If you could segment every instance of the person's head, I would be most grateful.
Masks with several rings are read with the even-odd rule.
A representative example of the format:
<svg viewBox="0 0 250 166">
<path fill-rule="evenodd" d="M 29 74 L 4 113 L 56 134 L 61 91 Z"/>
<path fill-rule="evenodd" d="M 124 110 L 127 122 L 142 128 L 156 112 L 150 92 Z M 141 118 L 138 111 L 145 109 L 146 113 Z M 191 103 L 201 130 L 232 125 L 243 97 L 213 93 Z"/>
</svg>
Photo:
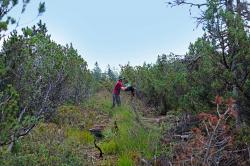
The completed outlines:
<svg viewBox="0 0 250 166">
<path fill-rule="evenodd" d="M 119 76 L 118 80 L 121 81 L 123 81 L 124 78 L 121 76 Z"/>
</svg>

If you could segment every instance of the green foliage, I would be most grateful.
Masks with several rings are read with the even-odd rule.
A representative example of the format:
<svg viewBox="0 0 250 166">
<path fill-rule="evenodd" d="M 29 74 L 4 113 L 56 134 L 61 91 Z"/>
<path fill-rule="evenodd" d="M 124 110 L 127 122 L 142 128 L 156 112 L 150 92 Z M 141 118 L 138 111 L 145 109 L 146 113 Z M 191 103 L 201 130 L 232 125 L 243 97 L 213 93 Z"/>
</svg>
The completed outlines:
<svg viewBox="0 0 250 166">
<path fill-rule="evenodd" d="M 105 93 L 100 92 L 90 100 L 79 106 L 74 106 L 66 105 L 59 107 L 57 113 L 51 123 L 46 122 L 40 123 L 35 127 L 29 135 L 17 141 L 16 142 L 14 147 L 12 153 L 8 154 L 3 151 L 1 153 L 3 154 L 0 159 L 2 165 L 82 165 L 89 165 L 88 159 L 86 156 L 90 150 L 92 153 L 94 148 L 93 141 L 93 137 L 87 130 L 88 126 L 82 128 L 81 124 L 88 124 L 90 120 L 95 122 L 95 124 L 100 124 L 104 123 L 113 124 L 116 120 L 118 127 L 118 132 L 115 132 L 111 125 L 107 125 L 104 134 L 104 139 L 97 143 L 100 146 L 104 153 L 104 157 L 112 156 L 101 162 L 107 165 L 138 165 L 141 157 L 149 161 L 155 156 L 159 156 L 165 152 L 160 145 L 160 134 L 159 129 L 151 127 L 145 128 L 136 122 L 134 114 L 129 106 L 123 106 L 119 108 L 110 109 L 111 102 L 106 91 Z M 104 117 L 108 118 L 108 122 L 104 122 L 105 118 Z M 90 149 L 87 153 L 88 147 Z"/>
<path fill-rule="evenodd" d="M 82 131 L 78 129 L 74 128 L 69 128 L 66 132 L 66 136 L 70 142 L 71 141 L 73 143 L 83 144 L 84 143 L 93 143 L 94 139 L 93 135 L 89 134 L 91 133 L 87 131 Z"/>
<path fill-rule="evenodd" d="M 154 155 L 158 154 L 158 149 L 160 149 L 159 144 L 159 131 L 152 129 L 145 129 L 137 123 L 135 119 L 135 115 L 131 112 L 129 107 L 119 107 L 121 108 L 116 108 L 112 119 L 116 121 L 118 125 L 118 129 L 117 134 L 107 129 L 104 133 L 105 139 L 100 145 L 104 152 L 104 154 L 118 154 L 119 158 L 117 164 L 117 165 L 121 165 L 126 164 L 134 165 L 141 156 L 145 157 L 145 158 L 149 159 L 153 158 Z"/>
<path fill-rule="evenodd" d="M 19 136 L 28 133 L 23 133 L 25 130 L 33 128 L 39 120 L 44 118 L 47 121 L 51 120 L 56 113 L 56 107 L 65 102 L 69 103 L 78 104 L 91 96 L 94 89 L 93 78 L 90 72 L 87 68 L 87 63 L 81 57 L 73 47 L 72 44 L 64 46 L 62 46 L 52 41 L 47 33 L 46 26 L 40 21 L 37 26 L 30 28 L 25 28 L 22 30 L 23 34 L 18 35 L 17 32 L 13 32 L 9 38 L 4 41 L 2 49 L 0 53 L 0 76 L 1 80 L 0 84 L 1 94 L 1 112 L 4 114 L 8 112 L 8 116 L 10 116 L 11 121 L 3 117 L 0 122 L 0 130 L 4 130 L 4 126 L 8 126 L 5 131 L 8 133 L 1 132 L 0 143 L 3 144 L 7 144 L 13 134 L 15 136 L 15 140 L 19 138 Z M 76 117 L 68 117 L 68 119 L 63 119 L 64 111 L 61 115 L 59 111 L 59 119 L 56 119 L 57 123 L 62 123 L 76 119 Z M 81 126 L 80 121 L 78 121 L 76 125 Z M 67 112 L 67 107 L 65 110 L 65 115 Z M 79 115 L 82 113 L 78 110 Z"/>
<path fill-rule="evenodd" d="M 121 107 L 110 110 L 111 102 L 106 100 L 112 98 L 104 94 L 82 104 L 97 89 L 105 89 L 111 92 L 118 75 L 109 65 L 107 72 L 103 74 L 97 63 L 91 73 L 87 68 L 87 63 L 78 53 L 72 44 L 63 46 L 52 41 L 45 25 L 39 22 L 38 26 L 23 28 L 21 35 L 15 31 L 4 41 L 0 54 L 0 149 L 0 165 L 86 165 L 84 158 L 84 146 L 90 146 L 95 138 L 86 130 L 96 122 L 100 122 L 104 116 L 112 117 L 118 124 L 118 132 L 114 133 L 110 128 L 104 132 L 105 138 L 100 145 L 105 154 L 118 154 L 117 165 L 136 165 L 137 160 L 142 156 L 149 160 L 156 156 L 169 151 L 167 155 L 173 151 L 172 146 L 159 147 L 159 131 L 151 128 L 144 128 L 135 122 L 135 116 L 128 107 Z M 190 45 L 188 53 L 184 56 L 180 57 L 173 54 L 158 56 L 156 63 L 133 67 L 128 64 L 121 68 L 121 75 L 130 80 L 137 90 L 137 95 L 149 106 L 154 107 L 158 114 L 165 114 L 169 111 L 174 111 L 177 115 L 179 110 L 188 110 L 194 113 L 203 112 L 211 109 L 213 97 L 217 95 L 224 96 L 233 96 L 237 103 L 244 111 L 240 111 L 246 119 L 250 117 L 249 109 L 250 89 L 250 35 L 245 25 L 249 25 L 249 20 L 241 16 L 242 10 L 237 4 L 224 4 L 216 0 L 206 0 L 207 7 L 202 13 L 202 24 L 205 35 Z M 14 24 L 16 20 L 12 17 L 6 17 L 9 11 L 18 4 L 18 0 L 5 0 L 0 2 L 0 41 L 9 24 Z M 249 127 L 243 127 L 235 140 L 240 144 L 249 144 Z M 6 151 L 7 147 L 2 145 L 8 144 L 14 140 L 14 147 L 11 154 Z M 31 130 L 35 126 L 35 130 L 23 140 L 18 140 L 19 136 L 26 135 L 25 131 Z M 42 14 L 45 10 L 45 2 L 39 4 L 38 12 Z M 23 0 L 22 14 L 24 12 L 30 0 Z M 45 123 L 37 124 L 43 118 Z M 79 106 L 85 107 L 84 112 Z M 57 108 L 64 103 L 68 104 Z"/>
<path fill-rule="evenodd" d="M 102 77 L 102 72 L 97 62 L 96 61 L 95 66 L 92 72 L 93 76 L 94 77 L 96 81 L 100 81 Z"/>
<path fill-rule="evenodd" d="M 190 4 L 191 7 L 196 6 L 201 9 L 201 17 L 197 17 L 205 33 L 202 37 L 197 39 L 195 43 L 190 44 L 188 53 L 184 57 L 179 57 L 172 54 L 159 56 L 155 64 L 145 64 L 141 66 L 132 67 L 128 64 L 121 68 L 121 73 L 135 84 L 139 97 L 143 99 L 146 104 L 156 108 L 160 114 L 164 114 L 170 110 L 178 110 L 183 109 L 195 112 L 210 110 L 212 105 L 213 96 L 219 95 L 228 97 L 231 96 L 235 98 L 240 113 L 245 114 L 241 117 L 250 117 L 248 100 L 250 99 L 248 84 L 247 83 L 249 79 L 250 63 L 249 59 L 250 51 L 249 20 L 240 13 L 249 12 L 249 8 L 246 3 L 240 2 L 234 0 L 227 4 L 227 1 L 220 2 L 217 0 L 208 0 L 202 5 L 198 4 L 186 3 L 189 1 L 177 1 L 169 2 L 170 5 L 177 5 Z M 205 4 L 206 8 L 200 8 Z"/>
<path fill-rule="evenodd" d="M 244 144 L 249 145 L 250 143 L 250 128 L 249 126 L 245 126 L 241 128 L 238 135 L 236 137 L 236 141 L 238 145 L 239 143 L 239 146 L 243 145 L 244 147 Z"/>
<path fill-rule="evenodd" d="M 64 105 L 64 106 L 59 107 L 56 113 L 56 114 L 52 120 L 52 122 L 56 123 L 57 124 L 62 126 L 65 125 L 67 126 L 80 128 L 85 126 L 85 125 L 82 119 L 84 119 L 84 114 L 79 107 L 73 106 L 68 106 Z"/>
<path fill-rule="evenodd" d="M 101 146 L 100 146 L 104 153 L 105 154 L 116 154 L 118 151 L 118 146 L 116 142 L 114 142 L 116 141 L 112 139 L 108 141 L 101 144 Z"/>
<path fill-rule="evenodd" d="M 21 4 L 22 10 L 20 14 L 23 14 L 25 11 L 27 6 L 30 2 L 30 0 L 24 0 L 20 2 L 17 0 L 1 0 L 0 3 L 0 37 L 0 41 L 4 35 L 4 32 L 8 30 L 9 23 L 10 24 L 15 24 L 16 22 L 16 21 L 15 17 L 10 14 L 12 10 L 16 8 L 19 4 L 20 6 Z M 45 2 L 40 2 L 38 9 L 38 16 L 45 12 Z M 18 22 L 17 25 L 18 27 Z"/>
<path fill-rule="evenodd" d="M 115 73 L 111 68 L 109 64 L 108 66 L 108 70 L 107 73 L 108 79 L 112 81 L 116 81 L 118 77 Z"/>
<path fill-rule="evenodd" d="M 1 133 L 0 136 L 0 140 L 3 142 L 7 141 L 11 130 L 14 129 L 16 129 L 18 126 L 18 122 L 16 118 L 16 116 L 18 112 L 19 107 L 18 106 L 19 96 L 15 89 L 11 85 L 7 85 L 7 87 L 3 90 L 5 91 L 0 92 L 0 107 L 1 113 L 0 120 L 0 129 Z"/>
<path fill-rule="evenodd" d="M 13 153 L 9 153 L 1 150 L 0 164 L 3 165 L 22 165 L 20 166 L 30 165 L 34 166 L 41 165 L 85 165 L 86 160 L 83 160 L 81 152 L 79 149 L 75 148 L 77 146 L 82 146 L 80 142 L 71 143 L 71 138 L 69 139 L 63 135 L 65 135 L 65 130 L 54 124 L 50 123 L 49 124 L 41 123 L 32 131 L 32 133 L 23 140 L 17 141 L 14 148 Z"/>
<path fill-rule="evenodd" d="M 213 87 L 212 92 L 215 91 L 215 93 L 221 95 L 225 96 L 232 95 L 236 101 L 237 106 L 242 117 L 244 116 L 249 119 L 249 107 L 246 101 L 250 99 L 244 87 L 249 76 L 249 72 L 250 70 L 249 66 L 250 62 L 248 56 L 250 52 L 249 44 L 250 44 L 249 28 L 248 27 L 249 21 L 246 17 L 242 17 L 241 13 L 245 12 L 249 14 L 249 8 L 246 3 L 238 1 L 233 0 L 228 3 L 226 1 L 220 4 L 217 0 L 207 0 L 207 9 L 203 12 L 202 17 L 204 17 L 203 28 L 207 35 L 204 36 L 204 40 L 209 44 L 211 49 L 205 48 L 203 52 L 207 53 L 206 57 L 209 57 L 202 62 L 207 62 L 211 63 L 210 68 L 211 72 L 214 76 L 213 77 L 214 82 L 212 82 Z M 248 111 L 241 111 L 245 109 Z"/>
<path fill-rule="evenodd" d="M 7 29 L 8 23 L 5 21 L 1 21 L 0 24 L 0 31 L 6 31 Z"/>
<path fill-rule="evenodd" d="M 120 166 L 133 166 L 134 164 L 133 165 L 133 160 L 128 156 L 125 155 L 123 156 L 122 157 L 118 159 L 117 165 Z"/>
<path fill-rule="evenodd" d="M 188 87 L 187 78 L 187 73 L 184 65 L 172 54 L 168 56 L 164 54 L 162 56 L 158 56 L 157 62 L 153 65 L 149 65 L 145 64 L 142 66 L 132 67 L 128 65 L 122 67 L 122 74 L 127 78 L 132 81 L 138 92 L 140 97 L 149 105 L 155 107 L 158 113 L 164 114 L 168 111 L 172 110 L 176 110 L 181 107 L 181 103 L 179 101 L 186 92 Z"/>
<path fill-rule="evenodd" d="M 46 9 L 45 8 L 45 2 L 41 2 L 40 1 L 39 6 L 38 8 L 39 14 L 44 13 Z"/>
</svg>

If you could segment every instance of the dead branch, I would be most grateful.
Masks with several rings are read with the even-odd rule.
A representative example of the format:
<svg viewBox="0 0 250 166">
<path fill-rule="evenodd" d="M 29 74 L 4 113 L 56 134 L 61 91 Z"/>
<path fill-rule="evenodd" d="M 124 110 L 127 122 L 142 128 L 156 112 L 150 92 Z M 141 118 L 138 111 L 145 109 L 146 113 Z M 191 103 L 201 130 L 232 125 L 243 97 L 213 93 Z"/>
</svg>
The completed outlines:
<svg viewBox="0 0 250 166">
<path fill-rule="evenodd" d="M 183 139 L 187 139 L 191 136 L 189 135 L 173 135 L 173 137 L 177 137 Z"/>
<path fill-rule="evenodd" d="M 213 130 L 213 131 L 210 137 L 209 138 L 207 149 L 204 157 L 203 164 L 204 165 L 206 165 L 208 160 L 209 155 L 212 143 L 217 132 L 219 125 L 221 124 L 222 118 L 220 117 L 214 129 Z M 226 109 L 228 110 L 223 114 L 223 117 L 229 113 L 230 109 Z"/>
<path fill-rule="evenodd" d="M 210 135 L 207 124 L 203 121 L 202 122 L 204 125 L 208 136 L 210 136 Z"/>
</svg>

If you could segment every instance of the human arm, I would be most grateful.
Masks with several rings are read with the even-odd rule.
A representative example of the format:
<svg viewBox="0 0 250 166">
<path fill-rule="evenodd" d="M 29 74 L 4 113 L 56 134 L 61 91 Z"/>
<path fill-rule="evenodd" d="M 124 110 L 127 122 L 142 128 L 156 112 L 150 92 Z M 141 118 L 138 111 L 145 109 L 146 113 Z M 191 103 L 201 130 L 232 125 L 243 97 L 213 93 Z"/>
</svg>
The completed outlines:
<svg viewBox="0 0 250 166">
<path fill-rule="evenodd" d="M 122 86 L 121 89 L 121 90 L 126 91 L 127 87 Z"/>
</svg>

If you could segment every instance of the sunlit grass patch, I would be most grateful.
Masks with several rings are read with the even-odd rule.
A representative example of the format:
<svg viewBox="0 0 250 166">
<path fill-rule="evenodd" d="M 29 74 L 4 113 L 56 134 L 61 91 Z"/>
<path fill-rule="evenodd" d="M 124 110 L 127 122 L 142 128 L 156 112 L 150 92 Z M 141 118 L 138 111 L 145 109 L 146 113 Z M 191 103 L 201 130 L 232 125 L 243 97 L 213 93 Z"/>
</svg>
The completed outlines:
<svg viewBox="0 0 250 166">
<path fill-rule="evenodd" d="M 114 119 L 119 122 L 122 123 L 127 122 L 125 123 L 132 124 L 132 121 L 134 121 L 134 117 L 135 118 L 132 113 L 129 109 L 130 108 L 124 107 L 118 107 L 114 109 L 113 112 L 113 119 Z"/>
<path fill-rule="evenodd" d="M 100 146 L 104 153 L 105 154 L 116 154 L 118 150 L 118 148 L 117 144 L 115 140 L 112 139 L 106 142 L 103 142 Z"/>
<path fill-rule="evenodd" d="M 84 144 L 88 143 L 87 144 L 93 143 L 94 139 L 93 135 L 90 135 L 92 134 L 88 131 L 81 131 L 80 129 L 74 128 L 68 128 L 66 131 L 66 138 L 76 143 Z"/>
<path fill-rule="evenodd" d="M 132 160 L 131 156 L 127 155 L 124 155 L 120 156 L 120 157 L 117 162 L 117 165 L 120 166 L 133 166 L 134 165 L 134 161 Z"/>
</svg>

